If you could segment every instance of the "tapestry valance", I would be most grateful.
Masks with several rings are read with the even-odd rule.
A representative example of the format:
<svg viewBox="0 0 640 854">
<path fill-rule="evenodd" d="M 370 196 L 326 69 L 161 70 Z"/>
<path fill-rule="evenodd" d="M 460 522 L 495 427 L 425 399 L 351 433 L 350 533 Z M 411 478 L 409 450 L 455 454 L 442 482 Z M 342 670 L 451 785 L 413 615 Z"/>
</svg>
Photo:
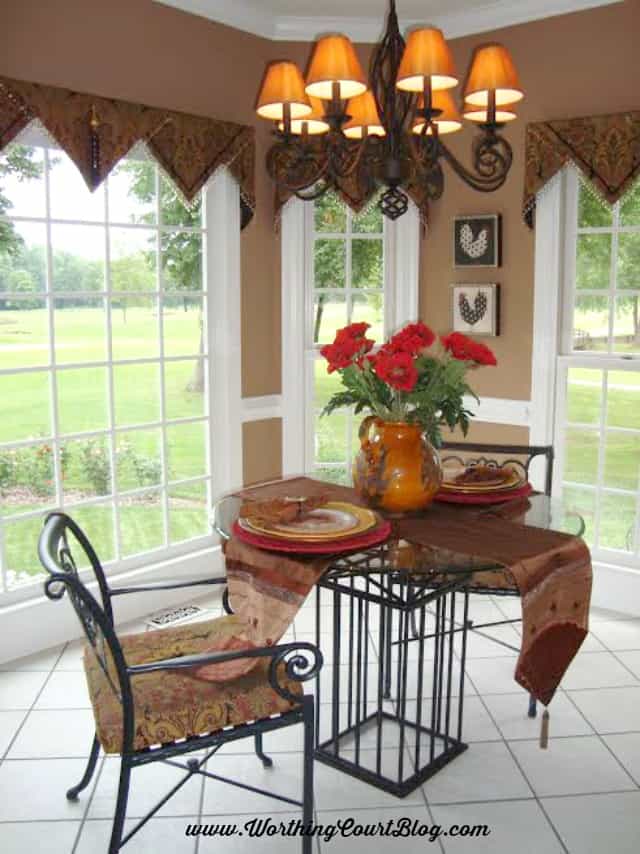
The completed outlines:
<svg viewBox="0 0 640 854">
<path fill-rule="evenodd" d="M 0 77 L 0 152 L 34 120 L 38 120 L 77 166 L 90 190 L 95 190 L 136 143 L 143 142 L 187 202 L 193 201 L 209 179 L 220 167 L 227 167 L 240 186 L 242 228 L 251 220 L 255 207 L 254 176 L 255 144 L 253 127 L 76 92 L 70 90 Z"/>
<path fill-rule="evenodd" d="M 603 200 L 612 205 L 621 198 L 640 174 L 640 111 L 624 113 L 532 123 L 526 128 L 525 183 L 523 215 L 528 225 L 533 227 L 536 195 L 545 184 L 568 163 L 574 164 Z"/>
</svg>

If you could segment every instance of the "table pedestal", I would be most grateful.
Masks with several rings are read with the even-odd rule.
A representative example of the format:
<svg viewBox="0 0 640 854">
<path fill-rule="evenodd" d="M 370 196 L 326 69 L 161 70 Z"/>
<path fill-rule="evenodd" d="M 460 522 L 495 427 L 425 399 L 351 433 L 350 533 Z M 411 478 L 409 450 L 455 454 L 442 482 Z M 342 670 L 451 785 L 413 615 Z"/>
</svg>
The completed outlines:
<svg viewBox="0 0 640 854">
<path fill-rule="evenodd" d="M 430 590 L 412 588 L 406 574 L 389 567 L 387 548 L 337 560 L 318 584 L 316 595 L 316 641 L 325 656 L 325 665 L 316 683 L 317 725 L 315 759 L 400 797 L 406 796 L 467 748 L 462 736 L 468 597 L 466 576 L 441 577 Z M 332 621 L 330 636 L 319 630 Z"/>
</svg>

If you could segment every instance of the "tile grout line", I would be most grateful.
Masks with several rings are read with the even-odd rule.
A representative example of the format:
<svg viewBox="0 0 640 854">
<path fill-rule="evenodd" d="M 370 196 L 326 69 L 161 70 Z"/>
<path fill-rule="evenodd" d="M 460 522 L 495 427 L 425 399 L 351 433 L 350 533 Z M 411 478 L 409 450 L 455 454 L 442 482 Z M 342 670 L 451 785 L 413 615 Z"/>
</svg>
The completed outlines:
<svg viewBox="0 0 640 854">
<path fill-rule="evenodd" d="M 92 786 L 89 793 L 84 811 L 73 846 L 72 846 L 70 854 L 75 854 L 76 851 L 81 840 L 82 834 L 87 823 L 89 811 L 106 762 L 106 755 L 101 758 L 99 767 Z M 112 818 L 111 823 L 114 822 Z"/>
<path fill-rule="evenodd" d="M 638 783 L 631 773 L 624 765 L 607 743 L 602 734 L 593 726 L 594 731 L 601 742 L 624 772 L 639 789 L 640 787 L 640 783 Z M 584 720 L 591 725 L 586 716 L 573 700 L 570 696 L 569 700 Z M 620 733 L 624 735 L 628 733 Z"/>
<path fill-rule="evenodd" d="M 569 850 L 558 830 L 551 820 L 536 791 L 518 760 L 503 733 L 501 728 L 485 702 L 481 694 L 478 694 L 481 702 L 492 722 L 502 736 L 503 743 L 532 793 L 536 803 L 543 814 L 548 824 L 551 828 L 563 850 L 565 854 L 569 854 Z M 468 675 L 465 668 L 465 679 L 469 679 L 473 687 L 477 689 L 472 679 Z"/>
<path fill-rule="evenodd" d="M 32 712 L 42 693 L 46 687 L 57 665 L 61 659 L 68 645 L 68 641 L 63 646 L 58 656 L 55 660 L 45 679 L 40 688 L 37 692 L 30 707 L 25 710 L 16 710 L 26 712 L 14 735 L 10 741 L 0 760 L 1 766 L 7 758 L 9 753 Z M 47 672 L 45 671 L 35 671 L 38 672 Z M 7 673 L 12 671 L 3 671 Z"/>
</svg>

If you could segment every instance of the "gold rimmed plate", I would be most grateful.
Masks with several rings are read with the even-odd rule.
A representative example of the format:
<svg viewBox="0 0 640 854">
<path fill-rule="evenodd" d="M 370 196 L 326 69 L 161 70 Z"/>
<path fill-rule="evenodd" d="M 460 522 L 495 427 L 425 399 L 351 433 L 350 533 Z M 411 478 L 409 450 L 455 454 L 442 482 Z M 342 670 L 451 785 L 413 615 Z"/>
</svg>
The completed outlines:
<svg viewBox="0 0 640 854">
<path fill-rule="evenodd" d="M 445 479 L 442 484 L 441 488 L 446 491 L 471 494 L 476 493 L 495 492 L 516 489 L 523 485 L 524 481 L 523 477 L 515 470 L 511 470 L 508 475 L 479 483 L 472 483 L 468 484 L 455 482 L 455 475 Z"/>
<path fill-rule="evenodd" d="M 300 540 L 312 542 L 321 542 L 359 535 L 373 528 L 378 522 L 377 516 L 371 510 L 344 502 L 330 502 L 305 515 L 303 519 L 287 522 L 268 524 L 259 524 L 247 518 L 239 518 L 239 525 L 250 532 L 283 539 Z"/>
</svg>

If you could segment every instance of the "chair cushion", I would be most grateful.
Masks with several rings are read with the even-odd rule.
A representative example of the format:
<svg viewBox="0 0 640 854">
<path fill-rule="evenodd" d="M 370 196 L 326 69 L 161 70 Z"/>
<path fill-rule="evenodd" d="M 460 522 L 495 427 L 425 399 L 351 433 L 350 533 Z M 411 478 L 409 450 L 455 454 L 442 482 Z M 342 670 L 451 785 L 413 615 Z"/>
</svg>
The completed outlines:
<svg viewBox="0 0 640 854">
<path fill-rule="evenodd" d="M 134 701 L 134 750 L 213 732 L 231 725 L 236 725 L 290 711 L 295 705 L 274 691 L 268 680 L 269 659 L 260 659 L 249 674 L 223 683 L 200 680 L 189 670 L 174 671 L 166 670 L 130 676 Z M 161 629 L 119 638 L 127 664 L 132 665 L 199 653 L 224 643 L 226 638 L 237 636 L 241 630 L 241 621 L 233 615 L 173 628 Z M 99 663 L 91 646 L 86 646 L 84 656 L 84 664 L 99 740 L 106 753 L 120 753 L 122 749 L 123 721 L 122 707 Z M 279 683 L 294 695 L 303 694 L 301 683 L 288 679 L 282 665 L 279 671 Z M 118 685 L 115 667 L 109 656 L 108 665 L 114 684 Z"/>
</svg>

